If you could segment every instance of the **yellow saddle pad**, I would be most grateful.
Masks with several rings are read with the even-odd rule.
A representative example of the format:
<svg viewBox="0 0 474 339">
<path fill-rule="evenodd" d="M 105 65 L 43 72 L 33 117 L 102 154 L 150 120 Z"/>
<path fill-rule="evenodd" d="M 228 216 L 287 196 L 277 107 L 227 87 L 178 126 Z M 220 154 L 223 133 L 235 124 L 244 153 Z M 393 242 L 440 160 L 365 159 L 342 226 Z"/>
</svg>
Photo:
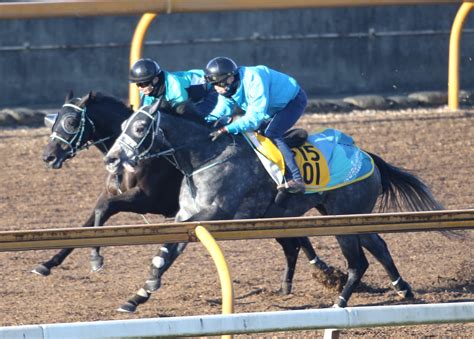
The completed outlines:
<svg viewBox="0 0 474 339">
<path fill-rule="evenodd" d="M 291 148 L 301 174 L 304 181 L 307 186 L 324 186 L 330 181 L 328 164 L 323 154 L 313 144 L 307 143 L 297 148 Z M 255 132 L 247 132 L 243 134 L 256 152 L 267 171 L 277 184 L 282 184 L 285 173 L 285 164 L 284 159 L 279 149 L 270 139 Z"/>
<path fill-rule="evenodd" d="M 345 186 L 364 179 L 372 175 L 374 168 L 373 159 L 365 152 L 356 146 L 351 137 L 335 129 L 326 129 L 308 136 L 307 140 L 303 145 L 291 149 L 306 187 L 306 193 L 315 193 L 334 189 Z M 270 139 L 253 132 L 245 132 L 244 136 L 256 153 L 261 162 L 274 181 L 279 185 L 284 182 L 285 166 L 283 156 L 279 150 Z"/>
</svg>

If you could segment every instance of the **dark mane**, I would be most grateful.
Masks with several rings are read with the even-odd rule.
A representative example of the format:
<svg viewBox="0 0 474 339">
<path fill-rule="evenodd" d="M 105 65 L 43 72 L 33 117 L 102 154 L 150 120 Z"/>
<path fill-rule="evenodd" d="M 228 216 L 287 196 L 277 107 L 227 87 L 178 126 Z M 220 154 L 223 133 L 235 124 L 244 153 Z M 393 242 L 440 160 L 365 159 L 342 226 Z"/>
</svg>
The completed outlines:
<svg viewBox="0 0 474 339">
<path fill-rule="evenodd" d="M 92 92 L 92 101 L 97 104 L 110 106 L 112 108 L 111 111 L 112 114 L 115 109 L 120 109 L 120 112 L 127 111 L 130 116 L 133 112 L 132 108 L 125 103 L 125 102 L 118 98 L 111 95 L 100 92 Z"/>
<path fill-rule="evenodd" d="M 168 114 L 184 120 L 194 122 L 202 126 L 210 127 L 213 125 L 208 124 L 204 119 L 204 118 L 192 112 L 192 110 L 185 111 L 183 114 L 179 114 L 175 112 L 166 110 L 162 110 L 161 112 L 165 114 Z"/>
</svg>

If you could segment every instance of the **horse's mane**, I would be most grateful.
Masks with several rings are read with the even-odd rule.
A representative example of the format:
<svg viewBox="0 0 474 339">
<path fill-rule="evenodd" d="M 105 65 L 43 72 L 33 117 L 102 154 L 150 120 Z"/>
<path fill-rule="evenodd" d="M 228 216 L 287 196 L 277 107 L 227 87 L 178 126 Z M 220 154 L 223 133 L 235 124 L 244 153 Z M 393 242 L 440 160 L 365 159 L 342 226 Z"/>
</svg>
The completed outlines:
<svg viewBox="0 0 474 339">
<path fill-rule="evenodd" d="M 122 100 L 118 98 L 113 96 L 99 91 L 100 92 L 92 92 L 92 100 L 98 104 L 105 103 L 113 104 L 114 105 L 123 107 L 125 109 L 130 112 L 134 112 L 133 111 L 131 107 L 126 105 L 126 103 Z"/>
<path fill-rule="evenodd" d="M 198 116 L 192 112 L 183 114 L 178 114 L 174 112 L 170 111 L 166 111 L 164 110 L 160 113 L 165 114 L 178 118 L 179 120 L 183 120 L 195 123 L 198 125 L 207 127 L 211 127 L 211 125 L 206 122 L 203 117 Z"/>
<path fill-rule="evenodd" d="M 95 127 L 99 128 L 105 135 L 120 134 L 120 127 L 124 120 L 128 119 L 132 115 L 133 111 L 131 107 L 127 105 L 124 101 L 111 95 L 100 92 L 94 92 L 92 91 L 80 98 L 74 98 L 69 101 L 72 104 L 87 107 L 87 113 L 90 119 L 94 120 Z"/>
</svg>

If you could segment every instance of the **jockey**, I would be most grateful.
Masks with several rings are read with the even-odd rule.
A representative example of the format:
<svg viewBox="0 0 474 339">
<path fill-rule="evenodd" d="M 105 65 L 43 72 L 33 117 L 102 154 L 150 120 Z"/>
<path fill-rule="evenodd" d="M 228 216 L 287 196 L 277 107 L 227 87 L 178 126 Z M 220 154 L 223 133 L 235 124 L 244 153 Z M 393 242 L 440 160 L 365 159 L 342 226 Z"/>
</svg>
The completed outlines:
<svg viewBox="0 0 474 339">
<path fill-rule="evenodd" d="M 212 84 L 219 95 L 217 105 L 205 119 L 209 122 L 216 121 L 225 116 L 231 116 L 233 109 L 236 105 L 246 112 L 242 117 L 211 133 L 210 137 L 214 140 L 226 133 L 237 134 L 241 132 L 255 130 L 264 130 L 264 135 L 272 140 L 281 151 L 288 169 L 287 182 L 277 187 L 281 190 L 285 190 L 291 193 L 301 193 L 305 192 L 305 186 L 291 150 L 283 139 L 284 133 L 294 125 L 304 112 L 307 102 L 306 94 L 292 77 L 264 66 L 246 67 L 238 67 L 234 61 L 226 57 L 218 57 L 213 59 L 207 64 L 205 78 L 208 83 Z"/>
<path fill-rule="evenodd" d="M 135 62 L 130 71 L 129 76 L 129 81 L 136 84 L 140 91 L 140 106 L 146 106 L 151 105 L 161 97 L 160 109 L 169 110 L 179 114 L 189 111 L 202 117 L 206 116 L 214 107 L 217 101 L 217 94 L 211 87 L 206 84 L 204 77 L 204 71 L 199 69 L 177 72 L 169 72 L 162 70 L 157 62 L 149 58 L 142 58 Z"/>
</svg>

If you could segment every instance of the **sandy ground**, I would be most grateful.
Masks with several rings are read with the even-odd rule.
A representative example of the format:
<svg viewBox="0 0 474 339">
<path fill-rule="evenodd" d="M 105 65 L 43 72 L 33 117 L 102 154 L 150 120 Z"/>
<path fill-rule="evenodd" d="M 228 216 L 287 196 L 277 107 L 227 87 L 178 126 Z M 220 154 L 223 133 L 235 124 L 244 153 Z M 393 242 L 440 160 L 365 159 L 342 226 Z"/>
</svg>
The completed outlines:
<svg viewBox="0 0 474 339">
<path fill-rule="evenodd" d="M 209 256 L 200 243 L 191 243 L 172 268 L 165 275 L 162 288 L 133 316 L 114 311 L 142 285 L 147 273 L 150 258 L 156 251 L 156 246 L 114 247 L 105 248 L 106 266 L 100 273 L 90 273 L 88 249 L 79 249 L 48 277 L 33 275 L 30 271 L 37 264 L 48 259 L 55 251 L 37 251 L 0 253 L 1 278 L 0 301 L 0 326 L 31 324 L 212 314 L 221 313 L 218 275 Z M 379 155 L 392 164 L 414 170 L 433 191 L 436 197 L 449 209 L 474 208 L 474 141 L 474 111 L 453 112 L 442 109 L 400 111 L 367 111 L 344 114 L 306 115 L 299 124 L 311 131 L 326 127 L 337 128 L 353 136 L 361 147 Z M 0 230 L 6 231 L 80 226 L 87 216 L 103 184 L 105 173 L 99 152 L 94 149 L 82 153 L 58 171 L 45 169 L 41 160 L 42 149 L 47 141 L 49 131 L 45 128 L 0 129 L 0 160 L 2 164 L 0 179 Z M 304 256 L 300 256 L 295 277 L 293 294 L 286 296 L 276 294 L 284 266 L 284 256 L 275 240 L 251 241 L 229 241 L 220 243 L 230 266 L 236 297 L 235 312 L 270 311 L 331 307 L 337 295 L 325 289 L 313 279 Z M 461 302 L 474 300 L 474 283 L 472 231 L 466 231 L 467 239 L 463 241 L 448 239 L 438 233 L 427 232 L 383 235 L 403 277 L 410 282 L 416 295 L 415 303 Z M 416 336 L 431 337 L 474 336 L 474 323 L 347 330 L 342 332 L 342 337 L 399 337 Z M 390 287 L 390 281 L 379 264 L 369 255 L 370 266 L 363 280 L 367 287 L 359 289 L 350 300 L 350 306 L 403 304 Z M 312 242 L 321 258 L 344 270 L 345 262 L 334 237 L 312 238 Z M 143 224 L 142 216 L 124 213 L 113 217 L 108 225 Z M 322 336 L 322 330 L 289 333 L 261 334 L 265 336 Z M 160 216 L 146 215 L 150 222 L 164 221 Z"/>
</svg>

